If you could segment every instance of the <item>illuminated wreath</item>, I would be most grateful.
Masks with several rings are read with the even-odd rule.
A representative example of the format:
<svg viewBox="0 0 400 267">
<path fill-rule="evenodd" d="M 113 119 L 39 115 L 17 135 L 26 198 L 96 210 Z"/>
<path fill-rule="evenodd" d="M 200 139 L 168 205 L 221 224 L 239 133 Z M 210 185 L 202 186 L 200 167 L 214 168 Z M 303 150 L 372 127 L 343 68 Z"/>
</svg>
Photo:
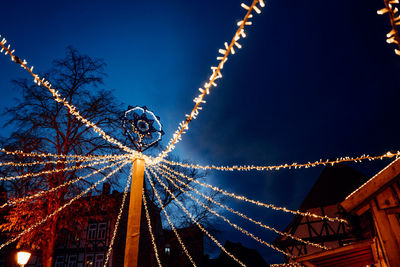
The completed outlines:
<svg viewBox="0 0 400 267">
<path fill-rule="evenodd" d="M 162 126 L 160 122 L 160 118 L 152 112 L 148 110 L 146 106 L 141 107 L 137 106 L 133 107 L 129 106 L 122 119 L 123 127 L 125 131 L 125 135 L 131 140 L 138 150 L 142 151 L 154 145 L 161 140 L 162 135 L 164 135 L 164 131 L 162 130 Z"/>
</svg>

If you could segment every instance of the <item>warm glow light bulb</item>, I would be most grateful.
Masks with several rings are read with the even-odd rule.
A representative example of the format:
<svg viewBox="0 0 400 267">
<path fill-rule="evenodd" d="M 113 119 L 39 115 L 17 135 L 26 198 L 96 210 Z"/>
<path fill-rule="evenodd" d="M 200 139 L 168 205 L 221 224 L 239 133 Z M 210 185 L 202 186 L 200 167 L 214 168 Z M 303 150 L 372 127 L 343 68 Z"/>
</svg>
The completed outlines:
<svg viewBox="0 0 400 267">
<path fill-rule="evenodd" d="M 19 251 L 17 254 L 17 263 L 22 266 L 24 266 L 28 262 L 31 255 L 31 253 L 24 251 Z"/>
</svg>

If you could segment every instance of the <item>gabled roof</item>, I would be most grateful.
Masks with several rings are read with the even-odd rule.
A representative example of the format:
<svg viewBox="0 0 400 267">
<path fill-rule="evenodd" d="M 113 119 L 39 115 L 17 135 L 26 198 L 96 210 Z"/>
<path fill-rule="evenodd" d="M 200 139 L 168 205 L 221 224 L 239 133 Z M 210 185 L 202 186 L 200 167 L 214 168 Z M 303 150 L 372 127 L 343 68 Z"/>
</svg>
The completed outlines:
<svg viewBox="0 0 400 267">
<path fill-rule="evenodd" d="M 337 164 L 335 165 L 325 167 L 318 179 L 300 206 L 298 210 L 305 211 L 309 209 L 331 205 L 340 203 L 347 196 L 367 180 L 367 176 L 366 176 L 350 167 L 343 164 Z"/>
</svg>

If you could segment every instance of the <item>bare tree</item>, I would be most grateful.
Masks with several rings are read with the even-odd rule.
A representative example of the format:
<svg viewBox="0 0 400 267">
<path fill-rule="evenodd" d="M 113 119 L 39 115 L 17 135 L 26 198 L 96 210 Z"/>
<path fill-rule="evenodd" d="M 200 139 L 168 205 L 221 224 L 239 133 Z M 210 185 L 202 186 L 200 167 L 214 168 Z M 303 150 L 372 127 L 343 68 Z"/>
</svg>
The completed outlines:
<svg viewBox="0 0 400 267">
<path fill-rule="evenodd" d="M 3 142 L 5 147 L 11 150 L 19 149 L 28 152 L 51 153 L 59 155 L 66 155 L 73 154 L 84 155 L 116 150 L 112 146 L 68 113 L 64 106 L 54 100 L 49 92 L 25 79 L 14 81 L 15 86 L 22 90 L 23 97 L 14 107 L 7 109 L 8 123 L 13 125 L 16 130 L 8 139 Z M 102 60 L 82 55 L 75 49 L 67 47 L 65 58 L 53 62 L 54 67 L 45 77 L 50 80 L 68 102 L 76 106 L 83 116 L 98 126 L 111 132 L 117 127 L 120 107 L 109 91 L 101 90 L 92 90 L 102 83 L 104 75 L 104 64 Z M 7 231 L 13 235 L 35 223 L 56 210 L 83 188 L 86 182 L 63 188 L 40 198 L 17 205 L 10 210 L 6 223 L 0 225 L 0 230 Z M 43 266 L 48 267 L 52 266 L 55 243 L 60 233 L 60 229 L 72 229 L 74 224 L 80 224 L 81 217 L 76 215 L 72 210 L 83 210 L 83 202 L 77 202 L 62 213 L 53 217 L 46 223 L 34 231 L 30 232 L 19 240 L 19 245 L 29 245 L 33 248 L 42 250 Z M 38 191 L 51 189 L 84 174 L 90 170 L 71 170 L 20 179 L 8 184 L 15 198 L 33 194 Z M 2 170 L 8 176 L 17 175 L 53 169 L 61 170 L 67 167 L 80 166 L 80 162 L 66 164 L 61 162 L 56 164 L 45 164 L 30 166 L 12 166 Z M 3 160 L 16 162 L 45 161 L 42 157 L 28 158 L 13 155 L 5 155 Z"/>
<path fill-rule="evenodd" d="M 48 153 L 60 155 L 84 155 L 122 152 L 118 148 L 108 143 L 72 116 L 61 103 L 54 101 L 50 93 L 27 80 L 13 81 L 17 88 L 21 90 L 23 96 L 16 105 L 6 110 L 7 123 L 16 129 L 1 145 L 10 151 L 21 150 L 25 152 Z M 76 106 L 80 114 L 129 146 L 129 142 L 121 128 L 120 120 L 122 113 L 122 105 L 117 103 L 109 90 L 92 90 L 101 84 L 105 75 L 103 71 L 104 65 L 102 60 L 83 55 L 69 46 L 64 59 L 54 61 L 54 67 L 45 76 L 68 102 Z M 33 249 L 41 250 L 44 267 L 52 267 L 56 241 L 61 238 L 64 229 L 79 236 L 86 222 L 84 216 L 75 216 L 89 211 L 88 205 L 101 205 L 82 201 L 77 201 L 41 226 L 21 238 L 18 242 L 18 246 L 29 246 Z M 56 210 L 89 185 L 91 180 L 81 182 L 17 205 L 10 210 L 5 223 L 0 224 L 0 230 L 14 236 Z M 61 171 L 43 175 L 10 181 L 6 185 L 14 199 L 29 195 L 56 187 L 77 177 L 87 174 L 92 169 L 86 168 L 79 170 Z M 55 164 L 46 163 L 47 159 L 39 157 L 25 157 L 3 154 L 2 161 L 23 162 L 43 161 L 42 165 L 10 166 L 0 169 L 1 176 L 23 175 L 29 173 L 36 173 L 47 170 L 60 170 L 67 167 L 80 166 L 80 162 L 66 164 L 62 162 Z M 161 204 L 157 201 L 150 185 L 146 184 L 145 188 L 150 201 L 156 206 L 166 208 L 172 216 L 176 227 L 193 226 L 193 221 L 176 204 L 175 199 L 152 177 L 154 184 L 162 199 Z M 167 187 L 184 205 L 198 222 L 208 228 L 212 227 L 211 213 L 190 199 L 169 180 L 162 178 Z M 194 179 L 203 179 L 206 173 L 174 167 L 175 171 L 182 172 Z M 203 190 L 190 181 L 184 181 L 185 184 Z M 112 203 L 104 203 L 100 206 L 113 208 Z M 202 199 L 204 205 L 211 205 L 210 201 Z M 176 183 L 187 191 L 191 191 L 182 184 Z M 159 145 L 153 151 L 162 149 Z M 216 195 L 210 195 L 215 199 Z"/>
</svg>

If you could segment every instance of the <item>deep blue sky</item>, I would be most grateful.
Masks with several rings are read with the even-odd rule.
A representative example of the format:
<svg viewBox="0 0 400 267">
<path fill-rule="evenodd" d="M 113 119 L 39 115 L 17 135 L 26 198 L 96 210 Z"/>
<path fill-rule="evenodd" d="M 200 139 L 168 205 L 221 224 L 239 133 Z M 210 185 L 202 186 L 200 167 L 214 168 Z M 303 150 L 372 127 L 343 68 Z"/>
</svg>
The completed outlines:
<svg viewBox="0 0 400 267">
<path fill-rule="evenodd" d="M 269 1 L 261 16 L 255 15 L 252 26 L 247 28 L 248 38 L 240 41 L 244 48 L 229 60 L 223 71 L 223 79 L 207 99 L 207 104 L 175 151 L 181 157 L 202 164 L 274 164 L 311 161 L 342 156 L 355 156 L 364 153 L 379 154 L 400 148 L 398 114 L 400 56 L 394 55 L 393 47 L 385 42 L 385 35 L 390 29 L 388 16 L 377 16 L 376 10 L 383 7 L 383 0 L 360 1 L 308 1 L 280 0 Z M 164 142 L 168 141 L 178 124 L 191 109 L 197 90 L 208 78 L 211 66 L 216 64 L 217 50 L 232 38 L 237 23 L 246 13 L 235 0 L 172 1 L 98 1 L 10 1 L 3 3 L 0 11 L 1 31 L 19 55 L 41 71 L 47 70 L 54 58 L 62 58 L 66 47 L 72 45 L 83 53 L 104 59 L 107 64 L 104 88 L 113 89 L 117 98 L 129 105 L 146 105 L 160 116 L 166 133 Z M 252 198 L 296 209 L 321 172 L 322 168 L 264 173 L 238 173 L 224 174 L 211 172 L 208 178 L 211 183 Z M 8 106 L 21 92 L 13 90 L 10 80 L 28 76 L 25 72 L 2 55 L 0 59 L 0 71 L 1 108 Z M 283 230 L 291 218 L 278 212 L 253 208 L 234 202 L 235 206 L 266 223 Z M 276 253 L 244 238 L 239 234 L 231 234 L 229 238 L 259 250 L 267 261 L 273 262 L 281 259 Z M 355 167 L 370 176 L 382 166 L 365 162 Z M 264 231 L 256 231 L 257 235 L 271 242 L 276 237 Z M 222 242 L 229 233 L 220 235 Z"/>
</svg>

